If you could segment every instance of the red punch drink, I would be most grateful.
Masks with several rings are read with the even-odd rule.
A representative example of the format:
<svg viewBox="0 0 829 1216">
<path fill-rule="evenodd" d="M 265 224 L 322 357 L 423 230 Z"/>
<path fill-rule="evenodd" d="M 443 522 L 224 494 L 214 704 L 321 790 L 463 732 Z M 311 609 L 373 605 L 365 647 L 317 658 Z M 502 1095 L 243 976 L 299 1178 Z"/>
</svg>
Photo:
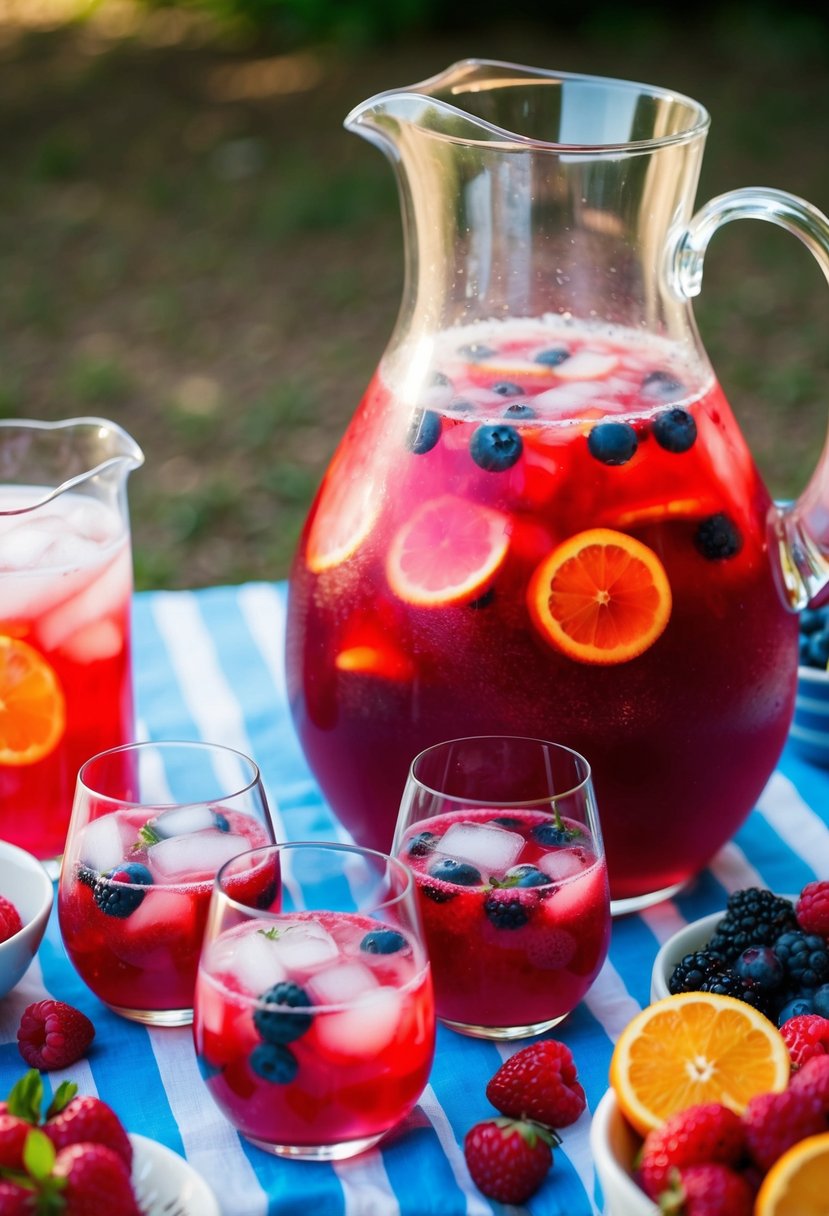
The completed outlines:
<svg viewBox="0 0 829 1216">
<path fill-rule="evenodd" d="M 194 1029 L 199 1062 L 211 1094 L 228 1119 L 242 1134 L 266 1150 L 316 1158 L 347 1156 L 376 1141 L 410 1112 L 427 1082 L 434 1046 L 434 1009 L 429 968 L 421 944 L 409 934 L 359 914 L 317 911 L 254 919 L 220 934 L 206 945 L 199 971 Z"/>
<path fill-rule="evenodd" d="M 97 751 L 130 741 L 134 732 L 130 652 L 131 553 L 126 523 L 115 509 L 90 497 L 68 492 L 38 509 L 17 514 L 1 513 L 35 504 L 45 494 L 44 488 L 0 487 L 0 836 L 44 859 L 59 856 L 63 851 L 76 777 L 80 766 Z"/>
<path fill-rule="evenodd" d="M 593 770 L 613 898 L 631 901 L 671 889 L 702 868 L 747 816 L 780 755 L 792 715 L 796 671 L 797 618 L 787 611 L 775 585 L 766 539 L 770 500 L 711 370 L 682 357 L 678 346 L 625 329 L 589 326 L 554 319 L 493 322 L 447 332 L 386 359 L 340 445 L 310 515 L 293 570 L 287 648 L 289 690 L 297 729 L 311 766 L 333 808 L 359 841 L 387 848 L 410 761 L 419 750 L 460 735 L 521 734 L 557 740 L 587 756 Z"/>
<path fill-rule="evenodd" d="M 603 964 L 609 944 L 610 922 L 607 869 L 583 825 L 536 811 L 478 809 L 469 808 L 418 821 L 403 837 L 398 854 L 415 872 L 433 975 L 438 1017 L 461 1028 L 526 1027 L 555 1024 L 571 1012 L 588 990 Z"/>
</svg>

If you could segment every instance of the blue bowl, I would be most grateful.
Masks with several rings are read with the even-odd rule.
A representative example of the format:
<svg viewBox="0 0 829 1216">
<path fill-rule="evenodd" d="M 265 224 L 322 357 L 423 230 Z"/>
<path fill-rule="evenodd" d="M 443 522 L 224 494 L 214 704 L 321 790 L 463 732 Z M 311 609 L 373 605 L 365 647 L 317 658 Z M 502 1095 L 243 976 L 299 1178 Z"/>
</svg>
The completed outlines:
<svg viewBox="0 0 829 1216">
<path fill-rule="evenodd" d="M 815 667 L 799 666 L 794 714 L 789 736 L 793 748 L 808 761 L 829 767 L 829 672 Z"/>
</svg>

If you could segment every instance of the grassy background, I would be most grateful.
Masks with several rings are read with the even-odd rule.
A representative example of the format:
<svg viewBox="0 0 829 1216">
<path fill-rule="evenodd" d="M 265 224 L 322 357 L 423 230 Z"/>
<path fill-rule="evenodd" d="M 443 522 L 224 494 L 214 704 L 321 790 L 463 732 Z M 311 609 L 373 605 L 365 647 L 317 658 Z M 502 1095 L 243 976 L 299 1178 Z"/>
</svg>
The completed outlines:
<svg viewBox="0 0 829 1216">
<path fill-rule="evenodd" d="M 141 9 L 124 0 L 99 0 L 80 21 L 68 0 L 0 0 L 0 414 L 38 418 L 98 413 L 121 422 L 143 446 L 148 462 L 130 481 L 137 585 L 178 587 L 283 577 L 311 496 L 389 336 L 399 303 L 402 268 L 400 220 L 392 173 L 379 153 L 341 128 L 349 107 L 378 90 L 416 81 L 469 54 L 640 79 L 690 93 L 708 106 L 713 118 L 698 201 L 739 185 L 769 185 L 793 191 L 829 211 L 828 137 L 829 45 L 827 21 L 790 8 L 644 9 L 601 8 L 574 23 L 526 19 L 396 37 L 383 43 L 294 41 L 282 45 L 215 25 L 199 8 Z M 739 224 L 719 233 L 708 252 L 704 289 L 695 310 L 707 349 L 775 495 L 790 496 L 803 487 L 823 442 L 829 387 L 827 284 L 800 243 L 767 224 Z"/>
</svg>

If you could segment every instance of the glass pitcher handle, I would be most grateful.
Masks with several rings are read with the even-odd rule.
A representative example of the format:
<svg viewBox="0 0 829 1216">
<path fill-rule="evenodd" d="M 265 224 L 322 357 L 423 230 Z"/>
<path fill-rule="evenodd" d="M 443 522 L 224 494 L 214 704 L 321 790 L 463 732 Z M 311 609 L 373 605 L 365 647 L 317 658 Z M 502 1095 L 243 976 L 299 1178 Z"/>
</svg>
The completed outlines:
<svg viewBox="0 0 829 1216">
<path fill-rule="evenodd" d="M 685 229 L 679 233 L 670 251 L 669 279 L 677 293 L 686 298 L 697 296 L 701 287 L 704 256 L 711 237 L 723 225 L 733 220 L 748 218 L 770 221 L 797 236 L 812 253 L 829 282 L 829 218 L 807 201 L 783 191 L 755 187 L 734 190 L 713 198 L 698 211 Z M 800 610 L 829 584 L 829 446 L 827 442 L 808 485 L 796 501 L 788 504 L 773 504 L 768 519 L 769 549 L 784 599 L 794 612 Z"/>
</svg>

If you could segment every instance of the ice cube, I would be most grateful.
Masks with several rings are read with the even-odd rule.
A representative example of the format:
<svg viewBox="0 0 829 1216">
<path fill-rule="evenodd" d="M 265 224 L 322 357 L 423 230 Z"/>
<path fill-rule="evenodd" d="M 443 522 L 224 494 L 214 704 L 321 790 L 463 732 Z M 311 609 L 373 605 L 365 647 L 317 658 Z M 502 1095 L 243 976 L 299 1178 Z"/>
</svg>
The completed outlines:
<svg viewBox="0 0 829 1216">
<path fill-rule="evenodd" d="M 344 962 L 325 969 L 314 976 L 309 985 L 311 994 L 316 1002 L 321 1005 L 330 1005 L 349 1004 L 364 993 L 377 987 L 379 982 L 369 968 L 357 962 Z"/>
<path fill-rule="evenodd" d="M 7 571 L 19 571 L 37 568 L 41 559 L 54 540 L 54 534 L 33 524 L 28 526 L 19 526 L 0 535 L 0 569 Z"/>
<path fill-rule="evenodd" d="M 131 589 L 131 562 L 129 551 L 124 547 L 115 560 L 109 563 L 97 577 L 44 617 L 38 625 L 39 635 L 46 649 L 56 649 L 81 628 L 98 622 L 104 617 L 116 614 L 128 601 Z M 102 556 L 100 548 L 94 546 L 97 559 Z"/>
<path fill-rule="evenodd" d="M 81 628 L 62 644 L 61 651 L 64 656 L 76 662 L 85 664 L 113 657 L 123 651 L 124 639 L 121 629 L 112 620 L 105 620 Z"/>
<path fill-rule="evenodd" d="M 117 815 L 110 814 L 92 821 L 84 828 L 80 836 L 78 854 L 80 862 L 86 867 L 99 874 L 109 871 L 125 860 L 126 834 Z"/>
<path fill-rule="evenodd" d="M 332 961 L 340 952 L 333 938 L 319 922 L 312 920 L 301 920 L 279 924 L 279 934 L 277 942 L 279 957 L 285 967 L 294 971 L 308 971 L 317 969 Z"/>
<path fill-rule="evenodd" d="M 561 881 L 582 872 L 585 867 L 582 851 L 573 849 L 561 848 L 546 853 L 539 858 L 537 862 L 538 867 L 554 881 Z"/>
<path fill-rule="evenodd" d="M 521 835 L 493 825 L 474 822 L 457 822 L 452 824 L 435 846 L 436 851 L 458 860 L 474 864 L 483 875 L 502 873 L 515 863 L 525 843 Z"/>
<path fill-rule="evenodd" d="M 92 567 L 100 557 L 100 547 L 93 541 L 66 531 L 63 535 L 53 537 L 49 548 L 42 562 L 52 570 L 73 570 Z"/>
<path fill-rule="evenodd" d="M 200 881 L 211 878 L 224 863 L 250 847 L 246 836 L 210 829 L 189 834 L 171 837 L 151 846 L 147 851 L 148 865 L 156 881 L 171 883 Z"/>
<path fill-rule="evenodd" d="M 230 972 L 236 979 L 241 987 L 254 996 L 259 996 L 278 983 L 287 978 L 287 972 L 278 952 L 279 939 L 270 936 L 266 929 L 257 929 L 243 934 L 218 939 L 211 948 L 207 961 L 207 966 L 211 972 L 221 971 Z"/>
<path fill-rule="evenodd" d="M 568 381 L 593 381 L 605 378 L 618 364 L 620 358 L 613 354 L 587 350 L 577 351 L 577 353 L 556 367 L 555 371 L 559 378 Z"/>
<path fill-rule="evenodd" d="M 358 995 L 349 1009 L 335 1013 L 318 1015 L 315 1023 L 317 1036 L 323 1047 L 329 1051 L 348 1056 L 371 1058 L 384 1049 L 394 1038 L 400 1023 L 403 997 L 397 989 L 385 985 Z"/>
<path fill-rule="evenodd" d="M 161 813 L 151 821 L 153 828 L 162 839 L 189 834 L 215 828 L 216 824 L 212 810 L 205 805 L 188 806 L 176 807 Z"/>
</svg>

